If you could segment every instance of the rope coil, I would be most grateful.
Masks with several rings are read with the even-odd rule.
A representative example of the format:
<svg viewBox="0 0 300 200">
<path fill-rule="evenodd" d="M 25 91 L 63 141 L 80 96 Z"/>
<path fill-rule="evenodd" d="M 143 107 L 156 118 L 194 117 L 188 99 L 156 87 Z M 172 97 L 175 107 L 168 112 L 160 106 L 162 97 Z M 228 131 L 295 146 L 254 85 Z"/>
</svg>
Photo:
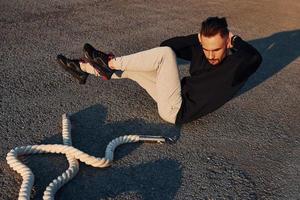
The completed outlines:
<svg viewBox="0 0 300 200">
<path fill-rule="evenodd" d="M 6 159 L 9 166 L 15 171 L 21 175 L 23 180 L 19 192 L 19 200 L 30 200 L 30 193 L 33 186 L 34 180 L 34 175 L 28 167 L 18 160 L 18 156 L 24 155 L 37 154 L 47 153 L 64 154 L 66 157 L 69 164 L 69 168 L 49 184 L 44 192 L 43 199 L 46 200 L 54 200 L 55 193 L 65 184 L 69 181 L 74 177 L 75 177 L 79 170 L 79 161 L 91 166 L 101 168 L 109 167 L 113 161 L 114 155 L 114 151 L 119 145 L 127 143 L 132 143 L 141 141 L 160 142 L 158 143 L 166 142 L 167 138 L 162 137 L 158 136 L 150 136 L 128 135 L 118 137 L 113 140 L 107 145 L 104 158 L 95 157 L 81 151 L 73 147 L 72 148 L 71 131 L 71 123 L 69 118 L 67 114 L 62 114 L 62 130 L 63 144 L 32 145 L 17 147 L 8 152 Z"/>
</svg>

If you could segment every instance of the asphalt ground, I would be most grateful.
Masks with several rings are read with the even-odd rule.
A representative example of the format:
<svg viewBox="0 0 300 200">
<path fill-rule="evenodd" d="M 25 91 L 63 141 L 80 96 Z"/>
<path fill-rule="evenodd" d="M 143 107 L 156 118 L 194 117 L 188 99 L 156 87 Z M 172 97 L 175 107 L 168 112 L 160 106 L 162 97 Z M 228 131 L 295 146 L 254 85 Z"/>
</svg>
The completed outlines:
<svg viewBox="0 0 300 200">
<path fill-rule="evenodd" d="M 0 95 L 0 199 L 16 199 L 22 181 L 19 175 L 10 169 L 5 160 L 6 155 L 13 147 L 32 144 L 61 144 L 61 115 L 67 112 L 72 114 L 72 139 L 75 147 L 92 155 L 102 157 L 107 143 L 116 137 L 128 134 L 159 135 L 177 138 L 176 143 L 172 145 L 146 144 L 128 144 L 117 149 L 113 166 L 106 169 L 97 169 L 80 163 L 79 175 L 57 192 L 56 199 L 244 199 L 300 199 L 300 67 L 300 2 L 295 0 L 249 1 L 152 0 L 148 1 L 134 0 L 130 1 L 110 0 L 97 1 L 85 0 L 69 0 L 65 1 L 45 0 L 34 1 L 0 0 Z M 57 65 L 55 59 L 57 54 L 61 53 L 74 58 L 81 56 L 83 43 L 89 42 L 98 48 L 113 52 L 117 55 L 125 55 L 158 46 L 166 38 L 199 32 L 201 21 L 209 16 L 226 16 L 231 31 L 248 41 L 260 51 L 264 59 L 260 69 L 248 82 L 237 96 L 218 110 L 200 119 L 182 126 L 174 126 L 166 123 L 159 117 L 155 103 L 146 92 L 131 80 L 120 80 L 106 81 L 90 76 L 86 85 L 80 85 Z M 31 199 L 41 199 L 44 190 L 51 180 L 67 169 L 67 162 L 64 156 L 47 154 L 20 158 L 32 169 L 36 177 Z M 179 62 L 181 76 L 188 76 L 188 63 Z"/>
</svg>

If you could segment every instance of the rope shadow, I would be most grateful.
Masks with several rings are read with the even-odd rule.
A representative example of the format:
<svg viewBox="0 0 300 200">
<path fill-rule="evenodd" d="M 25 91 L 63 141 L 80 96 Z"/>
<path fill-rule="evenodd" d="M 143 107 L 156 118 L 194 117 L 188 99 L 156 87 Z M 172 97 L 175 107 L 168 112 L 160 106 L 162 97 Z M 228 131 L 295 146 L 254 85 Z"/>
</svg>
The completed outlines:
<svg viewBox="0 0 300 200">
<path fill-rule="evenodd" d="M 139 199 L 150 200 L 155 199 L 170 200 L 174 198 L 181 184 L 182 170 L 178 161 L 165 159 L 155 160 L 155 161 L 127 167 L 112 167 L 104 170 L 100 170 L 95 168 L 82 168 L 82 169 L 72 183 L 65 186 L 57 193 L 56 198 L 65 200 L 70 199 L 110 199 L 114 198 L 129 199 Z"/>
</svg>

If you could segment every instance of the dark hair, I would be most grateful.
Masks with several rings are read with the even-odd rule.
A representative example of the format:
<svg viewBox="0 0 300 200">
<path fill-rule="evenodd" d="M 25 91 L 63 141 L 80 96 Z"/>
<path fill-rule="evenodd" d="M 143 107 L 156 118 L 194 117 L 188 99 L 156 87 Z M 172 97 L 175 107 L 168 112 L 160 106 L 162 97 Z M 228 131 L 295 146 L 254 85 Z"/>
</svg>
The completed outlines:
<svg viewBox="0 0 300 200">
<path fill-rule="evenodd" d="M 218 17 L 210 17 L 208 18 L 202 22 L 200 34 L 207 37 L 215 36 L 216 34 L 220 33 L 221 37 L 227 36 L 229 32 L 227 23 L 225 17 L 220 18 Z"/>
</svg>

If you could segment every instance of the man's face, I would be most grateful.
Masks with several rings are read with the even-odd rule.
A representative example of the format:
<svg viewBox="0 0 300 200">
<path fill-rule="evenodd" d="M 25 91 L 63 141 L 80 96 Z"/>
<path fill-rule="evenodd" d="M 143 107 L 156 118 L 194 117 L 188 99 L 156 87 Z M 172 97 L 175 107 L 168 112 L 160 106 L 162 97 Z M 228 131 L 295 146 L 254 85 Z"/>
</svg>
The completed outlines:
<svg viewBox="0 0 300 200">
<path fill-rule="evenodd" d="M 202 45 L 203 51 L 206 57 L 210 64 L 215 65 L 219 64 L 225 58 L 227 54 L 227 49 L 229 42 L 228 36 L 225 36 L 223 39 L 220 34 L 221 33 L 219 33 L 215 35 L 210 37 L 205 37 L 207 36 L 201 35 L 199 38 L 199 40 Z"/>
</svg>

